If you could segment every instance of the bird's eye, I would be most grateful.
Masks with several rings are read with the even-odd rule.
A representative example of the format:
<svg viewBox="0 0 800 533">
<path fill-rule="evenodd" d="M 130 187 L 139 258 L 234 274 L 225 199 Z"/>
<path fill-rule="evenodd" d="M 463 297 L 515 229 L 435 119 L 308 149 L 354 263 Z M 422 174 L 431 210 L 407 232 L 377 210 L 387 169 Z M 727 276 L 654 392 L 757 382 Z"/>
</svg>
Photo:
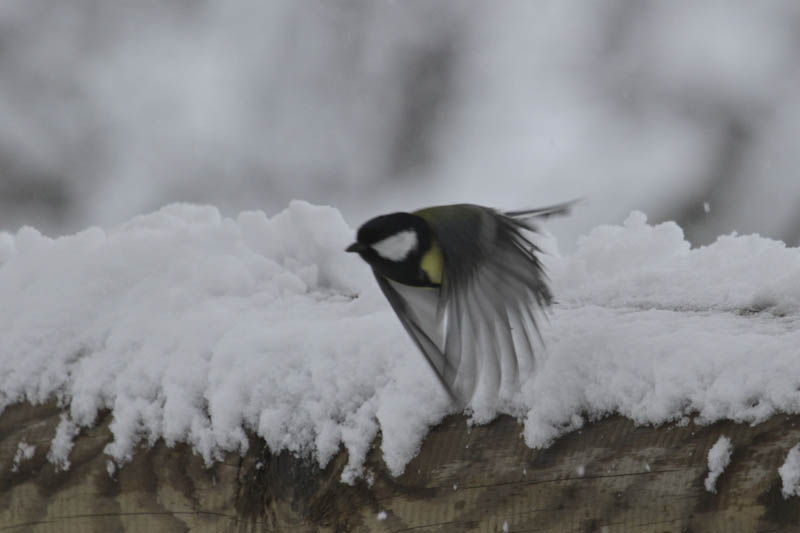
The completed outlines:
<svg viewBox="0 0 800 533">
<path fill-rule="evenodd" d="M 418 244 L 417 233 L 413 230 L 409 229 L 397 233 L 373 244 L 372 247 L 379 255 L 385 259 L 393 261 L 402 261 L 406 259 L 411 252 L 417 248 Z"/>
</svg>

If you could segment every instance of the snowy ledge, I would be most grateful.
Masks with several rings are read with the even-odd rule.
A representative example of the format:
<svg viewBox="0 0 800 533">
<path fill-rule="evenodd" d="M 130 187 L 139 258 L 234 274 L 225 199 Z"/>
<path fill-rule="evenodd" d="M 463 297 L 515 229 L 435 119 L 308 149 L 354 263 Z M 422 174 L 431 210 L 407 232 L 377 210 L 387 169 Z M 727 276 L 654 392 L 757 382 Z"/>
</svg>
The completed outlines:
<svg viewBox="0 0 800 533">
<path fill-rule="evenodd" d="M 449 414 L 446 399 L 384 300 L 364 263 L 342 251 L 354 234 L 335 209 L 296 202 L 272 219 L 253 211 L 228 220 L 212 207 L 172 205 L 108 231 L 96 228 L 53 240 L 28 227 L 0 239 L 0 407 L 22 402 L 37 404 L 56 398 L 65 410 L 47 457 L 67 469 L 72 442 L 81 427 L 92 427 L 101 412 L 110 410 L 113 440 L 104 451 L 118 465 L 131 460 L 138 443 L 188 443 L 209 465 L 229 452 L 247 452 L 249 431 L 263 438 L 274 454 L 283 450 L 311 456 L 324 467 L 343 445 L 349 458 L 341 479 L 351 482 L 362 475 L 367 451 L 380 430 L 382 458 L 392 475 L 399 475 L 417 452 L 428 430 Z M 579 241 L 576 253 L 562 257 L 551 242 L 545 259 L 558 301 L 544 330 L 547 351 L 538 362 L 538 371 L 511 406 L 476 406 L 480 424 L 503 412 L 524 420 L 524 440 L 529 447 L 544 447 L 588 422 L 618 413 L 641 425 L 670 422 L 706 424 L 723 419 L 757 424 L 777 413 L 800 413 L 800 250 L 757 236 L 725 236 L 706 248 L 692 249 L 675 223 L 649 226 L 643 214 L 633 213 L 622 226 L 600 226 Z"/>
</svg>

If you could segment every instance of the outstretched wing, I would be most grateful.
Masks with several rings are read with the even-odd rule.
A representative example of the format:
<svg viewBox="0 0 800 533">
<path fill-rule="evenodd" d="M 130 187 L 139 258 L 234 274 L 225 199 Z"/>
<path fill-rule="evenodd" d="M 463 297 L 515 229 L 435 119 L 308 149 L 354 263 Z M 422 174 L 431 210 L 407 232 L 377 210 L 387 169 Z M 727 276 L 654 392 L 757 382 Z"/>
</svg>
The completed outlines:
<svg viewBox="0 0 800 533">
<path fill-rule="evenodd" d="M 433 367 L 442 366 L 446 371 L 437 374 L 461 405 L 465 405 L 477 394 L 491 399 L 501 391 L 517 387 L 521 378 L 533 371 L 535 360 L 534 347 L 540 339 L 536 316 L 552 299 L 541 264 L 536 255 L 539 250 L 522 231 L 535 231 L 534 218 L 566 212 L 570 204 L 504 214 L 481 206 L 463 204 L 438 208 L 449 212 L 440 212 L 434 217 L 419 212 L 430 224 L 441 248 L 444 260 L 444 275 L 438 303 L 445 333 L 436 357 L 444 360 Z"/>
<path fill-rule="evenodd" d="M 439 311 L 439 289 L 427 287 L 411 287 L 394 282 L 373 271 L 378 284 L 404 327 L 424 356 L 452 400 L 457 401 L 451 388 L 458 369 L 449 361 L 443 351 L 442 317 Z"/>
</svg>

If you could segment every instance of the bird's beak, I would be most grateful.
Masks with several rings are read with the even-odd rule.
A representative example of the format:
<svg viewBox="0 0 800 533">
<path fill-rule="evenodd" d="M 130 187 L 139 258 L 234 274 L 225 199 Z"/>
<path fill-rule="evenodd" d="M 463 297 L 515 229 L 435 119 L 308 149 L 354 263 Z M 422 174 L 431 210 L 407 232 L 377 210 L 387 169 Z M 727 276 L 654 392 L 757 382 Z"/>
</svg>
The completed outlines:
<svg viewBox="0 0 800 533">
<path fill-rule="evenodd" d="M 346 247 L 346 252 L 351 252 L 360 253 L 366 250 L 367 246 L 361 243 L 357 242 L 356 242 L 352 244 L 347 248 Z"/>
</svg>

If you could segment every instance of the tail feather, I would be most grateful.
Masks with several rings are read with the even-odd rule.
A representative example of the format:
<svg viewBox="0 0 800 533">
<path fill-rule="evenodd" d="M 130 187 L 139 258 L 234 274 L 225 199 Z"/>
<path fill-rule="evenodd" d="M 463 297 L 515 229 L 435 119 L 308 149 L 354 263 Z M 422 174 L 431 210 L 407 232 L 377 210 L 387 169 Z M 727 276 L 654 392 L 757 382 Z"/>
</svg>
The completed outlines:
<svg viewBox="0 0 800 533">
<path fill-rule="evenodd" d="M 582 200 L 578 199 L 571 201 L 545 207 L 524 210 L 508 211 L 504 213 L 507 216 L 518 219 L 537 218 L 547 218 L 553 216 L 569 215 L 571 208 Z"/>
</svg>

